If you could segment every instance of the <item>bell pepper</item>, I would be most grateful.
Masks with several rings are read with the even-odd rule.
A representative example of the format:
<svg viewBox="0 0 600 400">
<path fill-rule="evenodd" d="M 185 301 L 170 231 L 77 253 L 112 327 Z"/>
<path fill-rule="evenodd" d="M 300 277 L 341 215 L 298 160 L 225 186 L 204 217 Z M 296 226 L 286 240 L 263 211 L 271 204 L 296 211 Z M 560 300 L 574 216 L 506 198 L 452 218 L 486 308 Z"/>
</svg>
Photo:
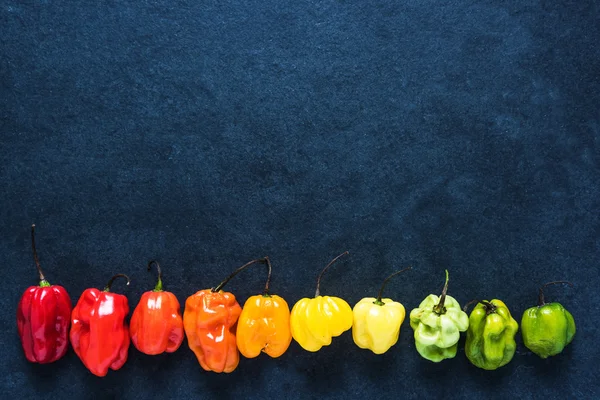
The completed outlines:
<svg viewBox="0 0 600 400">
<path fill-rule="evenodd" d="M 93 288 L 86 289 L 82 294 L 72 313 L 70 337 L 72 345 L 77 355 L 88 369 L 95 375 L 101 377 L 106 376 L 108 369 L 119 370 L 127 360 L 130 341 L 129 331 L 125 319 L 129 312 L 128 300 L 126 296 L 109 292 L 115 278 L 122 277 L 127 278 L 127 286 L 131 282 L 125 274 L 117 274 L 110 279 L 103 291 Z"/>
<path fill-rule="evenodd" d="M 494 299 L 488 302 L 484 300 L 479 301 L 469 316 L 469 328 L 468 326 L 465 348 L 465 353 L 470 362 L 477 367 L 487 370 L 495 370 L 505 365 L 511 361 L 516 351 L 516 347 L 515 336 L 518 330 L 518 324 L 511 315 L 505 303 L 498 299 Z"/>
<path fill-rule="evenodd" d="M 559 281 L 547 283 L 539 289 L 538 306 L 527 309 L 523 314 L 521 324 L 523 341 L 527 348 L 540 357 L 544 359 L 561 353 L 566 346 L 571 343 L 576 332 L 576 328 L 573 316 L 561 304 L 556 302 L 550 303 L 545 303 L 543 290 L 546 286 L 560 283 L 564 283 L 573 286 L 570 282 Z"/>
<path fill-rule="evenodd" d="M 405 308 L 401 303 L 396 302 L 389 298 L 382 299 L 382 293 L 387 283 L 392 277 L 405 271 L 411 269 L 411 267 L 396 272 L 386 278 L 383 283 L 377 298 L 370 297 L 364 298 L 357 303 L 353 309 L 353 320 L 352 333 L 355 344 L 359 347 L 365 349 L 369 349 L 376 354 L 382 354 L 389 350 L 398 341 L 401 325 L 405 317 Z"/>
<path fill-rule="evenodd" d="M 229 373 L 235 370 L 239 363 L 239 353 L 236 342 L 237 322 L 242 310 L 235 297 L 231 292 L 223 292 L 222 288 L 238 273 L 250 265 L 259 262 L 265 262 L 263 258 L 250 261 L 236 270 L 215 288 L 201 290 L 187 298 L 183 318 L 183 322 L 190 349 L 194 352 L 201 366 L 205 370 L 220 373 Z"/>
<path fill-rule="evenodd" d="M 460 332 L 466 331 L 469 325 L 469 319 L 466 313 L 462 311 L 458 302 L 452 297 L 446 294 L 448 287 L 448 273 L 446 269 L 446 279 L 441 297 L 431 294 L 422 301 L 418 308 L 413 309 L 410 314 L 410 324 L 414 331 L 416 349 L 422 357 L 433 362 L 439 362 L 445 359 L 455 357 L 460 336 Z"/>
<path fill-rule="evenodd" d="M 31 362 L 43 364 L 54 362 L 66 354 L 68 347 L 68 335 L 72 305 L 68 293 L 62 286 L 50 284 L 45 278 L 38 259 L 35 244 L 35 225 L 32 225 L 31 230 L 32 247 L 34 259 L 39 275 L 40 282 L 38 286 L 31 286 L 24 292 L 17 306 L 17 327 L 26 359 Z"/>
<path fill-rule="evenodd" d="M 331 345 L 332 337 L 337 337 L 347 330 L 351 329 L 353 322 L 353 315 L 352 310 L 346 301 L 338 297 L 324 296 L 320 296 L 320 281 L 323 274 L 330 266 L 342 256 L 348 254 L 348 252 L 344 252 L 331 261 L 321 272 L 317 280 L 317 287 L 314 298 L 302 298 L 295 304 L 291 311 L 290 320 L 291 333 L 295 341 L 299 343 L 301 347 L 308 351 L 315 352 L 319 350 L 323 346 Z"/>
<path fill-rule="evenodd" d="M 238 321 L 236 338 L 239 351 L 245 358 L 255 358 L 262 352 L 273 358 L 281 356 L 288 348 L 292 339 L 290 328 L 290 310 L 286 301 L 278 295 L 269 293 L 269 285 L 272 267 L 269 258 L 264 258 L 268 266 L 268 276 L 263 294 L 250 297 L 245 303 Z"/>
<path fill-rule="evenodd" d="M 158 271 L 158 281 L 153 291 L 146 291 L 142 296 L 131 317 L 130 325 L 131 341 L 138 350 L 149 355 L 155 355 L 166 352 L 171 353 L 177 350 L 180 346 L 184 337 L 183 322 L 179 302 L 174 294 L 163 290 L 161 269 L 159 263 L 151 260 L 147 267 L 149 271 L 154 263 Z"/>
</svg>

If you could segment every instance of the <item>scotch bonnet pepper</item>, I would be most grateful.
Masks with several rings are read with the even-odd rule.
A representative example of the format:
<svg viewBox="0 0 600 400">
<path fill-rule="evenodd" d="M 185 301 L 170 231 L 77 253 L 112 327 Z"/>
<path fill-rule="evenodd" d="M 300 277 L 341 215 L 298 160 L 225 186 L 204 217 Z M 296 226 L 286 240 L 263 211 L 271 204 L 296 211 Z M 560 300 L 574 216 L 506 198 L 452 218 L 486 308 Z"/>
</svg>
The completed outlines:
<svg viewBox="0 0 600 400">
<path fill-rule="evenodd" d="M 238 321 L 236 339 L 238 348 L 241 354 L 247 358 L 255 358 L 262 352 L 274 358 L 281 356 L 288 348 L 292 339 L 290 328 L 290 310 L 286 301 L 278 295 L 269 293 L 269 285 L 272 268 L 269 258 L 265 256 L 264 260 L 268 266 L 268 276 L 263 294 L 250 297 L 245 303 Z"/>
<path fill-rule="evenodd" d="M 130 324 L 131 341 L 138 350 L 149 355 L 155 355 L 166 352 L 171 353 L 179 349 L 184 337 L 183 322 L 179 302 L 174 294 L 163 290 L 162 275 L 159 263 L 151 260 L 148 265 L 148 270 L 155 264 L 158 271 L 158 281 L 154 290 L 143 293 L 138 304 L 133 312 Z"/>
<path fill-rule="evenodd" d="M 409 267 L 392 274 L 385 279 L 380 290 L 377 298 L 370 297 L 364 298 L 357 303 L 353 309 L 353 320 L 352 333 L 355 344 L 359 347 L 365 349 L 369 349 L 376 354 L 383 354 L 396 343 L 399 337 L 400 329 L 402 323 L 405 317 L 405 308 L 401 303 L 396 302 L 389 298 L 382 299 L 382 293 L 388 281 L 395 276 L 412 268 Z"/>
<path fill-rule="evenodd" d="M 466 313 L 462 311 L 458 302 L 452 297 L 446 294 L 448 287 L 448 273 L 446 269 L 446 281 L 440 297 L 432 294 L 426 297 L 417 308 L 413 309 L 410 314 L 410 324 L 414 331 L 416 349 L 422 357 L 433 362 L 439 362 L 445 359 L 455 357 L 457 350 L 457 344 L 460 338 L 460 332 L 466 331 L 469 325 L 469 319 Z"/>
<path fill-rule="evenodd" d="M 292 309 L 290 317 L 290 325 L 293 338 L 307 351 L 316 352 L 323 346 L 330 345 L 333 338 L 352 328 L 353 318 L 352 309 L 345 300 L 337 297 L 321 296 L 319 288 L 322 275 L 330 266 L 342 256 L 348 254 L 348 252 L 344 252 L 331 261 L 322 271 L 317 280 L 317 287 L 314 298 L 304 298 L 298 301 Z"/>
<path fill-rule="evenodd" d="M 31 230 L 32 247 L 34 259 L 39 275 L 40 282 L 38 286 L 31 286 L 23 294 L 17 306 L 17 328 L 25 356 L 28 361 L 42 364 L 54 362 L 64 356 L 68 348 L 68 336 L 72 304 L 68 293 L 62 286 L 52 285 L 45 279 L 37 255 L 35 244 L 35 225 L 32 225 Z"/>
<path fill-rule="evenodd" d="M 183 318 L 184 327 L 190 348 L 195 354 L 201 366 L 205 370 L 220 373 L 229 373 L 235 370 L 239 363 L 239 353 L 236 341 L 237 322 L 242 310 L 233 293 L 225 292 L 221 289 L 238 273 L 250 265 L 259 262 L 264 262 L 264 258 L 251 261 L 240 267 L 215 288 L 201 290 L 189 297 L 186 302 Z"/>
<path fill-rule="evenodd" d="M 567 284 L 573 287 L 573 283 L 561 281 L 547 283 L 539 289 L 538 306 L 527 309 L 523 314 L 521 323 L 522 335 L 525 346 L 535 354 L 544 359 L 561 353 L 566 346 L 571 343 L 576 332 L 576 328 L 574 319 L 570 312 L 565 309 L 560 303 L 545 303 L 543 290 L 546 286 L 561 283 Z"/>
<path fill-rule="evenodd" d="M 109 369 L 116 370 L 120 369 L 127 361 L 130 338 L 129 331 L 125 319 L 129 312 L 128 300 L 126 296 L 109 292 L 114 280 L 119 277 L 127 278 L 127 286 L 131 282 L 125 274 L 117 274 L 110 279 L 103 291 L 94 288 L 86 289 L 82 294 L 72 313 L 70 337 L 73 348 L 85 366 L 95 375 L 101 377 L 105 376 Z"/>
<path fill-rule="evenodd" d="M 518 324 L 511 315 L 505 303 L 497 299 L 490 300 L 492 301 L 481 300 L 474 308 L 470 315 L 465 348 L 465 353 L 470 362 L 477 367 L 487 370 L 494 370 L 505 365 L 511 361 L 516 351 L 516 347 L 515 336 L 518 330 Z"/>
</svg>

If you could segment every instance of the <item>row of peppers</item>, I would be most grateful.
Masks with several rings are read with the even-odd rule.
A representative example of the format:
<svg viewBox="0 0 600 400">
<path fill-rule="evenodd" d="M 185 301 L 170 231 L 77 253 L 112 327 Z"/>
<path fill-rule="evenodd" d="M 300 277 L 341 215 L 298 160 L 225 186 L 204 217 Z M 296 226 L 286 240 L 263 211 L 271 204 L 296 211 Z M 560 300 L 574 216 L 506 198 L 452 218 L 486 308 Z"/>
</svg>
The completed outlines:
<svg viewBox="0 0 600 400">
<path fill-rule="evenodd" d="M 109 369 L 117 370 L 123 366 L 127 359 L 130 342 L 141 352 L 150 355 L 176 351 L 183 342 L 184 333 L 203 370 L 230 373 L 238 366 L 240 353 L 247 358 L 254 358 L 263 352 L 274 358 L 282 355 L 288 348 L 293 338 L 307 351 L 315 352 L 331 343 L 332 339 L 351 329 L 356 346 L 381 354 L 387 352 L 398 340 L 401 325 L 405 317 L 405 307 L 400 303 L 381 296 L 385 286 L 392 277 L 410 269 L 399 270 L 386 278 L 377 297 L 362 298 L 353 308 L 342 298 L 320 295 L 319 288 L 323 273 L 346 252 L 333 259 L 318 276 L 315 297 L 300 299 L 291 310 L 285 300 L 269 291 L 271 264 L 268 257 L 251 261 L 236 270 L 215 288 L 202 290 L 187 298 L 182 316 L 179 302 L 173 293 L 163 290 L 160 266 L 156 261 L 150 261 L 148 269 L 155 265 L 158 270 L 158 282 L 153 291 L 144 292 L 127 326 L 126 320 L 129 310 L 127 296 L 110 292 L 113 281 L 120 277 L 129 278 L 123 274 L 114 275 L 103 290 L 92 288 L 85 290 L 73 310 L 69 296 L 63 287 L 49 284 L 42 272 L 35 247 L 34 226 L 31 228 L 33 256 L 40 276 L 40 284 L 27 289 L 20 300 L 17 311 L 17 326 L 26 358 L 31 362 L 50 363 L 65 355 L 70 341 L 75 352 L 87 368 L 96 376 L 105 376 Z M 448 294 L 448 270 L 441 296 L 429 295 L 410 314 L 410 325 L 413 329 L 416 349 L 424 359 L 436 362 L 455 357 L 461 332 L 467 332 L 465 351 L 467 358 L 477 367 L 491 371 L 507 364 L 515 354 L 518 325 L 505 304 L 497 299 L 472 301 L 462 309 L 456 300 Z M 540 290 L 538 306 L 527 309 L 522 317 L 521 326 L 524 345 L 543 359 L 558 354 L 574 339 L 575 325 L 572 315 L 559 303 L 544 303 L 543 287 L 565 281 L 546 283 Z M 229 280 L 247 267 L 257 263 L 267 264 L 268 276 L 263 294 L 249 297 L 242 309 L 233 294 L 222 290 Z M 469 317 L 465 312 L 471 303 L 477 303 Z"/>
</svg>

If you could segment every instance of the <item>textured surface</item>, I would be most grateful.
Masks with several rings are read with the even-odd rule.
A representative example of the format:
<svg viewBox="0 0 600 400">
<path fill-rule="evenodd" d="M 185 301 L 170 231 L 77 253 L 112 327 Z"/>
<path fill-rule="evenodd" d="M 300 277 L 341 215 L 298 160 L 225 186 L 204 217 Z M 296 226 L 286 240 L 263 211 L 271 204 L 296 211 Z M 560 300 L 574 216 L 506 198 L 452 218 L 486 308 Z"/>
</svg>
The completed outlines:
<svg viewBox="0 0 600 400">
<path fill-rule="evenodd" d="M 0 1 L 0 253 L 2 257 L 1 335 L 2 361 L 0 380 L 3 397 L 142 398 L 356 398 L 429 397 L 478 398 L 590 398 L 600 395 L 597 382 L 600 227 L 600 46 L 600 10 L 595 0 L 475 2 L 399 1 L 93 1 Z M 524 309 L 535 304 L 539 284 L 564 278 L 575 282 L 576 290 L 556 286 L 548 290 L 547 299 L 560 301 L 573 313 L 579 329 L 573 343 L 559 356 L 542 361 L 527 351 L 518 335 L 518 353 L 510 364 L 495 372 L 480 371 L 466 361 L 463 336 L 457 357 L 437 365 L 419 358 L 406 320 L 398 344 L 382 357 L 357 348 L 348 332 L 314 355 L 293 344 L 280 359 L 243 359 L 235 373 L 220 376 L 202 371 L 186 343 L 173 355 L 148 357 L 132 349 L 126 366 L 102 379 L 92 376 L 72 352 L 51 367 L 28 364 L 22 353 L 16 331 L 16 303 L 26 287 L 37 282 L 29 245 L 29 223 L 37 223 L 39 255 L 49 281 L 66 286 L 74 303 L 86 287 L 102 287 L 113 273 L 124 272 L 133 278 L 130 288 L 117 281 L 113 290 L 127 294 L 133 308 L 143 291 L 153 289 L 155 276 L 145 271 L 147 261 L 155 257 L 163 264 L 165 289 L 175 292 L 182 304 L 194 291 L 216 285 L 233 269 L 253 258 L 269 255 L 274 263 L 273 290 L 293 305 L 300 297 L 312 295 L 317 273 L 329 260 L 346 249 L 352 254 L 324 276 L 322 294 L 341 296 L 352 305 L 365 296 L 375 296 L 383 277 L 408 264 L 415 268 L 389 284 L 385 296 L 401 301 L 410 312 L 429 293 L 440 294 L 444 267 L 451 270 L 450 294 L 462 304 L 474 298 L 501 298 L 519 319 Z M 228 283 L 240 302 L 262 290 L 265 272 L 258 267 Z"/>
</svg>

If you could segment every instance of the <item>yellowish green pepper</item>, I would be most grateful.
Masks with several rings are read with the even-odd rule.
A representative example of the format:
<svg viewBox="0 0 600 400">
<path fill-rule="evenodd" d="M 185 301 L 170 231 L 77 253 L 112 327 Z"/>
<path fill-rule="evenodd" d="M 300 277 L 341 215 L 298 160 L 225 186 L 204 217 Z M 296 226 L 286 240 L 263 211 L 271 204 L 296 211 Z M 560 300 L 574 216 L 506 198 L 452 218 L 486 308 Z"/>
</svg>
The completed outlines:
<svg viewBox="0 0 600 400">
<path fill-rule="evenodd" d="M 518 330 L 518 324 L 512 317 L 508 308 L 501 300 L 494 299 L 488 302 L 484 300 L 479 301 L 471 313 L 469 319 L 469 324 L 465 347 L 465 353 L 470 362 L 477 367 L 487 370 L 494 370 L 509 363 L 514 356 L 516 349 L 515 336 Z"/>
<path fill-rule="evenodd" d="M 446 269 L 446 281 L 440 297 L 432 294 L 426 297 L 417 308 L 413 309 L 410 314 L 410 324 L 414 331 L 416 349 L 422 357 L 433 362 L 439 362 L 445 359 L 455 357 L 460 336 L 460 332 L 466 331 L 469 325 L 469 319 L 466 313 L 462 311 L 458 302 L 452 297 L 446 294 L 448 287 L 448 273 Z"/>
<path fill-rule="evenodd" d="M 354 321 L 352 328 L 353 340 L 358 347 L 365 349 L 369 349 L 376 354 L 383 354 L 396 343 L 399 337 L 400 329 L 402 323 L 405 317 L 405 309 L 403 305 L 388 298 L 382 299 L 382 292 L 390 278 L 411 268 L 412 267 L 408 267 L 389 276 L 385 279 L 377 298 L 370 297 L 364 298 L 357 303 L 353 310 Z"/>
<path fill-rule="evenodd" d="M 348 254 L 348 251 L 338 256 L 327 265 L 320 274 L 317 280 L 317 288 L 314 298 L 304 298 L 299 300 L 292 309 L 290 316 L 290 325 L 292 336 L 296 342 L 307 351 L 316 352 L 323 346 L 331 345 L 332 337 L 338 336 L 352 327 L 353 319 L 352 309 L 346 301 L 337 297 L 321 296 L 319 288 L 322 275 L 337 259 L 344 255 Z"/>
<path fill-rule="evenodd" d="M 521 324 L 523 341 L 526 347 L 543 359 L 559 354 L 573 339 L 576 332 L 576 328 L 573 316 L 559 303 L 545 303 L 543 288 L 549 285 L 560 283 L 565 283 L 573 286 L 570 282 L 559 281 L 545 284 L 539 289 L 538 306 L 527 309 L 523 314 Z"/>
</svg>

